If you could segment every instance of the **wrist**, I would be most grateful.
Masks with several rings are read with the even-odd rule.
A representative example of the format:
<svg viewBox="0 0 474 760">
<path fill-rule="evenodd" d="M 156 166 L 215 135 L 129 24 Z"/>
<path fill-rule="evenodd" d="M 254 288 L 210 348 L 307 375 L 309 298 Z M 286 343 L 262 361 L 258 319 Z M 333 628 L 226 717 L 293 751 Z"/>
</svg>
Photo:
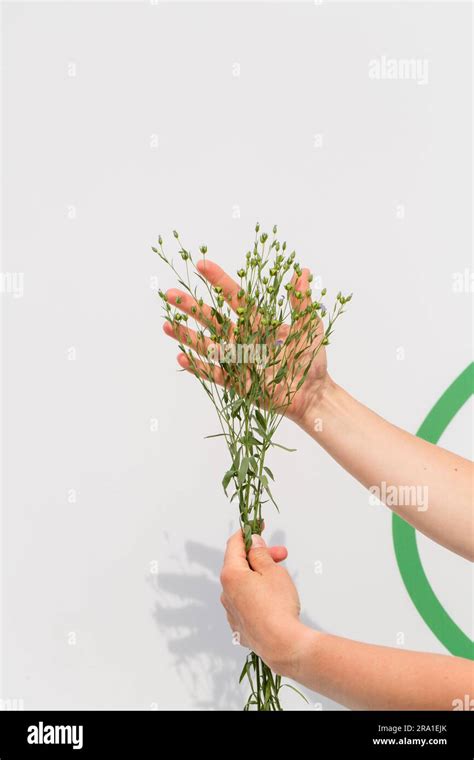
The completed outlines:
<svg viewBox="0 0 474 760">
<path fill-rule="evenodd" d="M 324 426 L 336 412 L 338 398 L 342 390 L 333 380 L 329 375 L 327 375 L 312 395 L 309 403 L 305 408 L 301 418 L 295 420 L 302 429 L 313 437 L 318 438 L 320 433 L 324 432 Z"/>
<path fill-rule="evenodd" d="M 317 644 L 318 632 L 305 625 L 299 619 L 295 619 L 285 626 L 275 645 L 271 647 L 268 658 L 263 655 L 264 660 L 274 673 L 299 681 L 305 669 L 305 664 Z"/>
</svg>

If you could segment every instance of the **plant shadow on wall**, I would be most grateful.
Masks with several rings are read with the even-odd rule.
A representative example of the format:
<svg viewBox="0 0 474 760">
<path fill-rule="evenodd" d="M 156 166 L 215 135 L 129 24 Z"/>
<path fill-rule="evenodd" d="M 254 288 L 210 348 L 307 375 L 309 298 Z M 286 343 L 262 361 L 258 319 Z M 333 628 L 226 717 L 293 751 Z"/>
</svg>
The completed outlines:
<svg viewBox="0 0 474 760">
<path fill-rule="evenodd" d="M 154 576 L 153 586 L 159 597 L 154 610 L 154 618 L 161 633 L 165 636 L 168 648 L 175 661 L 176 668 L 197 709 L 243 709 L 246 697 L 246 683 L 241 691 L 234 688 L 242 669 L 243 649 L 233 643 L 232 636 L 224 611 L 219 601 L 221 590 L 219 578 L 223 557 L 223 551 L 197 542 L 188 541 L 185 545 L 186 567 L 195 566 L 200 572 L 191 572 L 187 569 L 174 573 L 160 573 Z M 278 530 L 269 537 L 269 544 L 284 544 L 284 533 Z M 309 705 L 302 701 L 299 709 L 311 708 L 312 694 L 303 690 Z M 301 618 L 307 625 L 318 628 L 317 623 L 302 613 Z"/>
</svg>

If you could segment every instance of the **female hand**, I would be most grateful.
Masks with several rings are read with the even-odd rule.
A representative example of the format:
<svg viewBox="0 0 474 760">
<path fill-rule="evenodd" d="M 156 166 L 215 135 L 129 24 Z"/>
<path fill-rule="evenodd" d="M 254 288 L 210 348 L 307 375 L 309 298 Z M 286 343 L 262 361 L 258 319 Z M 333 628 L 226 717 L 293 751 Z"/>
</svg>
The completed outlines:
<svg viewBox="0 0 474 760">
<path fill-rule="evenodd" d="M 297 591 L 286 569 L 276 563 L 286 558 L 287 554 L 285 547 L 277 547 L 267 548 L 261 536 L 253 535 L 252 544 L 247 560 L 242 533 L 239 529 L 228 541 L 221 576 L 223 590 L 221 601 L 226 610 L 229 624 L 233 632 L 238 633 L 241 645 L 248 647 L 262 658 L 274 672 L 284 674 L 289 667 L 296 653 L 300 632 L 303 627 L 299 620 L 300 604 Z"/>
<path fill-rule="evenodd" d="M 296 422 L 301 423 L 307 412 L 315 409 L 326 384 L 331 382 L 327 372 L 326 352 L 321 342 L 324 336 L 323 322 L 320 320 L 310 346 L 305 351 L 309 357 L 313 349 L 318 349 L 304 383 L 300 389 L 293 393 L 291 403 L 286 407 L 285 415 Z M 197 268 L 201 275 L 214 287 L 220 287 L 225 300 L 234 311 L 239 307 L 237 295 L 241 287 L 215 263 L 204 259 L 197 262 Z M 191 294 L 178 289 L 171 289 L 166 292 L 168 302 L 207 328 L 211 323 L 218 332 L 219 325 L 211 313 L 211 307 L 205 304 L 201 307 Z M 196 331 L 180 323 L 172 326 L 167 320 L 164 324 L 164 332 L 207 359 L 209 348 L 213 344 L 210 338 L 201 339 Z M 205 376 L 209 377 L 211 372 L 215 382 L 221 385 L 225 384 L 226 378 L 220 365 L 196 358 L 193 364 L 185 353 L 180 353 L 177 358 L 181 367 L 191 372 L 195 371 L 194 366 Z M 299 278 L 295 272 L 292 279 L 293 289 L 290 300 L 293 308 L 304 309 L 312 300 L 305 294 L 310 286 L 309 269 L 303 269 Z M 291 388 L 294 390 L 302 376 L 302 368 L 289 366 L 288 376 L 292 376 Z M 288 385 L 282 382 L 273 400 L 277 407 L 280 393 L 282 403 L 288 391 Z M 278 339 L 284 341 L 292 328 L 287 324 L 283 324 L 279 329 Z M 303 296 L 300 300 L 295 296 L 295 291 L 301 291 Z M 290 355 L 288 365 L 294 361 Z"/>
</svg>

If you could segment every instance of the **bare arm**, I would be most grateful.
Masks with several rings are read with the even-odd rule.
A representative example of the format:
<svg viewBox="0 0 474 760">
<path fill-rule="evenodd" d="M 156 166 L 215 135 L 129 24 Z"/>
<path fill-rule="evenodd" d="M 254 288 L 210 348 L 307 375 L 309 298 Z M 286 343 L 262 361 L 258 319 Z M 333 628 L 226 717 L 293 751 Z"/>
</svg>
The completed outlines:
<svg viewBox="0 0 474 760">
<path fill-rule="evenodd" d="M 333 382 L 328 374 L 326 352 L 321 344 L 323 324 L 313 347 L 318 350 L 305 381 L 286 410 L 286 416 L 302 427 L 343 467 L 369 489 L 378 490 L 380 500 L 404 519 L 432 539 L 471 561 L 474 557 L 474 545 L 472 505 L 473 465 L 465 459 L 426 442 L 386 421 L 357 401 Z M 198 263 L 199 272 L 214 286 L 221 286 L 232 304 L 240 286 L 216 264 L 207 260 Z M 174 331 L 166 321 L 163 329 L 170 337 L 179 338 L 199 352 L 196 332 L 184 326 Z M 166 294 L 170 303 L 191 316 L 194 302 L 184 291 L 173 289 Z M 292 304 L 304 307 L 311 301 L 306 294 L 310 285 L 308 269 L 304 269 L 301 276 L 293 278 L 294 286 L 303 296 L 299 303 L 292 295 Z M 192 371 L 189 359 L 181 353 L 177 359 L 183 368 Z M 223 383 L 222 369 L 214 368 L 216 382 Z M 282 336 L 288 330 L 288 326 L 282 326 Z"/>
<path fill-rule="evenodd" d="M 312 630 L 299 623 L 295 631 L 295 643 L 291 660 L 280 668 L 284 674 L 313 690 L 353 709 L 384 710 L 452 710 L 456 700 L 473 693 L 474 683 L 473 663 L 469 660 L 457 657 L 404 650 L 364 643 Z"/>
<path fill-rule="evenodd" d="M 307 432 L 345 469 L 405 520 L 439 544 L 472 561 L 474 557 L 473 486 L 473 466 L 470 461 L 423 440 L 391 424 L 357 401 L 329 378 L 320 387 L 319 392 L 297 422 Z"/>
<path fill-rule="evenodd" d="M 247 555 L 240 530 L 229 539 L 221 577 L 223 588 L 222 600 L 232 632 L 239 631 L 241 643 L 258 653 L 274 672 L 293 679 L 313 690 L 353 709 L 384 710 L 452 710 L 458 700 L 474 693 L 474 663 L 470 660 L 451 656 L 409 651 L 363 643 L 314 630 L 299 621 L 300 604 L 296 589 L 285 568 L 276 563 L 287 557 L 284 547 L 267 548 L 261 536 L 254 537 L 254 546 Z"/>
</svg>

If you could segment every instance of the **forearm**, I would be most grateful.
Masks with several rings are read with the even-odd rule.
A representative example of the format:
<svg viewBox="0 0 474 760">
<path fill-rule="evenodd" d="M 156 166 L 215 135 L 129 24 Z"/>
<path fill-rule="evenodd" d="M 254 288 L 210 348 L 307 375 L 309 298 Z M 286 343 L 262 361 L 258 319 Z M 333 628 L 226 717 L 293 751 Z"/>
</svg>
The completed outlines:
<svg viewBox="0 0 474 760">
<path fill-rule="evenodd" d="M 406 432 L 388 422 L 357 401 L 329 379 L 319 398 L 308 409 L 299 424 L 307 432 L 343 467 L 366 487 L 373 490 L 386 505 L 419 530 L 437 542 L 472 561 L 474 551 L 472 502 L 473 467 L 471 462 Z"/>
<path fill-rule="evenodd" d="M 312 690 L 352 709 L 375 710 L 453 710 L 453 701 L 474 693 L 473 662 L 457 657 L 416 652 L 367 644 L 315 631 L 299 623 L 299 629 L 294 636 L 290 659 L 280 669 L 283 675 L 289 677 Z"/>
</svg>

